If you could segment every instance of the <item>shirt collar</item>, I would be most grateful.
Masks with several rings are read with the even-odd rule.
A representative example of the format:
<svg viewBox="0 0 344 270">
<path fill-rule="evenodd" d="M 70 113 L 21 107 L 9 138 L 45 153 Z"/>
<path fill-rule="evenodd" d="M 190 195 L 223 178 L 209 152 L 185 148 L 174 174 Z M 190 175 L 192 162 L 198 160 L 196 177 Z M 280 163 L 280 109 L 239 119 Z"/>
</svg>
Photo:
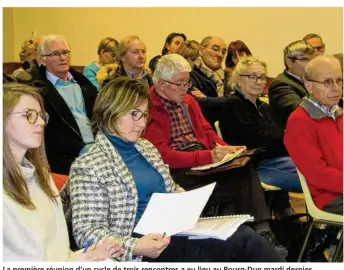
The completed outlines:
<svg viewBox="0 0 344 270">
<path fill-rule="evenodd" d="M 313 119 L 321 119 L 326 117 L 330 117 L 334 120 L 335 120 L 344 113 L 341 110 L 338 105 L 336 105 L 329 107 L 319 103 L 319 102 L 311 97 L 304 97 L 300 105 L 302 107 L 306 110 Z"/>
<path fill-rule="evenodd" d="M 135 77 L 134 73 L 133 73 L 129 71 L 125 70 L 126 73 L 129 77 L 134 78 L 135 78 Z M 141 77 L 143 80 L 148 73 L 145 69 L 142 70 L 142 75 Z"/>
<path fill-rule="evenodd" d="M 58 81 L 62 81 L 62 82 L 64 81 L 60 79 L 60 78 L 46 70 L 46 76 L 49 81 L 55 86 Z M 68 72 L 67 77 L 67 81 L 70 82 L 68 81 L 76 82 L 74 78 L 70 72 Z"/>
<path fill-rule="evenodd" d="M 181 104 L 171 101 L 161 96 L 162 95 L 157 94 L 158 98 L 164 107 L 168 110 L 176 108 L 181 106 L 183 103 Z"/>
<path fill-rule="evenodd" d="M 301 77 L 297 76 L 296 75 L 292 73 L 287 70 L 286 69 L 286 73 L 287 73 L 291 76 L 295 78 L 299 81 L 303 83 L 303 79 Z"/>
</svg>

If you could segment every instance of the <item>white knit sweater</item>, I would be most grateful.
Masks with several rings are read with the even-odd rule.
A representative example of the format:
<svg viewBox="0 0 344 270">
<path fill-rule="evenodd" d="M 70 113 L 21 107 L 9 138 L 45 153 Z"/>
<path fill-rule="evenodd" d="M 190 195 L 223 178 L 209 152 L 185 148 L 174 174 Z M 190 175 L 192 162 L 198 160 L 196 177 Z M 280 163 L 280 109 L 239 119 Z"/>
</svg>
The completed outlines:
<svg viewBox="0 0 344 270">
<path fill-rule="evenodd" d="M 3 192 L 3 260 L 6 261 L 65 261 L 69 256 L 69 241 L 67 228 L 63 212 L 61 201 L 58 196 L 57 203 L 53 202 L 49 198 L 41 189 L 38 185 L 35 178 L 33 165 L 25 159 L 23 164 L 20 168 L 28 186 L 30 197 L 36 208 L 35 210 L 30 210 L 20 205 Z M 51 178 L 51 185 L 54 191 L 59 194 L 56 188 Z"/>
</svg>

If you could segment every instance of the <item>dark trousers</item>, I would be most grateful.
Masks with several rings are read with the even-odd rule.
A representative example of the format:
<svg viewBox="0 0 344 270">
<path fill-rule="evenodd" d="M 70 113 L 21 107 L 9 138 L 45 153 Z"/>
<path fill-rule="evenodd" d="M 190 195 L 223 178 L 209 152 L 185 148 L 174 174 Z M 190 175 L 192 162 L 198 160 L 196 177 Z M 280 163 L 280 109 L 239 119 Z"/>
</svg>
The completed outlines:
<svg viewBox="0 0 344 270">
<path fill-rule="evenodd" d="M 258 234 L 249 227 L 244 225 L 239 227 L 238 231 L 225 241 L 216 239 L 188 240 L 188 237 L 182 237 L 172 236 L 171 241 L 167 248 L 162 252 L 158 258 L 150 258 L 144 257 L 142 261 L 155 262 L 285 262 L 285 260 L 278 254 L 267 240 Z"/>
<path fill-rule="evenodd" d="M 323 207 L 323 210 L 327 212 L 329 212 L 335 214 L 343 215 L 343 195 L 341 195 L 330 202 Z"/>
<path fill-rule="evenodd" d="M 219 214 L 223 215 L 234 214 L 250 214 L 255 217 L 255 221 L 259 222 L 261 221 L 270 219 L 271 215 L 265 200 L 264 193 L 252 162 L 248 162 L 244 167 L 229 170 L 222 172 L 200 176 L 190 176 L 185 174 L 190 169 L 172 169 L 171 174 L 176 183 L 177 183 L 186 190 L 189 190 L 201 187 L 213 182 L 217 183 L 213 193 L 208 201 L 207 206 L 216 205 L 220 205 L 220 208 L 225 209 Z"/>
</svg>

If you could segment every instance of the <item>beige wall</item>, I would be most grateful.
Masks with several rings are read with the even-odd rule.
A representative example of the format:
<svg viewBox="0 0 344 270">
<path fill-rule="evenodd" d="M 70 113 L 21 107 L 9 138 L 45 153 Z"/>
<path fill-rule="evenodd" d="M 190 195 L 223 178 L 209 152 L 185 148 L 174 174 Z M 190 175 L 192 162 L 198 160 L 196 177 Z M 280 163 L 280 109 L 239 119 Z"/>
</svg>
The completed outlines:
<svg viewBox="0 0 344 270">
<path fill-rule="evenodd" d="M 15 50 L 14 49 L 14 34 L 13 21 L 14 23 L 13 14 L 13 8 L 3 8 L 3 61 L 5 62 L 9 62 L 13 61 L 15 57 L 14 54 Z"/>
<path fill-rule="evenodd" d="M 327 53 L 335 53 L 342 52 L 343 42 L 343 23 L 342 8 L 231 8 L 226 8 L 17 8 L 13 8 L 14 46 L 4 46 L 4 51 L 9 55 L 6 59 L 19 61 L 18 52 L 22 41 L 31 37 L 33 30 L 38 35 L 43 35 L 51 33 L 64 34 L 69 42 L 72 52 L 72 65 L 84 65 L 96 59 L 96 49 L 101 38 L 111 36 L 119 40 L 128 34 L 137 34 L 146 43 L 148 60 L 152 57 L 160 53 L 166 36 L 171 32 L 184 32 L 189 39 L 199 40 L 208 35 L 216 35 L 221 37 L 228 43 L 236 39 L 241 39 L 248 45 L 254 55 L 258 56 L 267 62 L 270 76 L 276 76 L 283 68 L 282 52 L 284 47 L 291 42 L 301 38 L 309 32 L 316 32 L 322 36 L 326 44 Z M 10 22 L 11 12 L 4 12 L 4 20 Z"/>
</svg>

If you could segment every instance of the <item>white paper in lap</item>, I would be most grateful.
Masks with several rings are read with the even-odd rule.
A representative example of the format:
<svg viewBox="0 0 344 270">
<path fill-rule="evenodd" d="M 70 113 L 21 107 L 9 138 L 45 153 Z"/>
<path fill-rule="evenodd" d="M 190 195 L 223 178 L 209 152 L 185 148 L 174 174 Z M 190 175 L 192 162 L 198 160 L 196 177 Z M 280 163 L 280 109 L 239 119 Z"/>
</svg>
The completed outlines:
<svg viewBox="0 0 344 270">
<path fill-rule="evenodd" d="M 170 236 L 189 229 L 193 228 L 197 221 L 215 186 L 215 182 L 206 186 L 190 191 L 178 193 L 154 193 L 151 198 L 144 213 L 134 230 L 134 232 L 145 235 L 149 233 L 165 233 Z"/>
</svg>

